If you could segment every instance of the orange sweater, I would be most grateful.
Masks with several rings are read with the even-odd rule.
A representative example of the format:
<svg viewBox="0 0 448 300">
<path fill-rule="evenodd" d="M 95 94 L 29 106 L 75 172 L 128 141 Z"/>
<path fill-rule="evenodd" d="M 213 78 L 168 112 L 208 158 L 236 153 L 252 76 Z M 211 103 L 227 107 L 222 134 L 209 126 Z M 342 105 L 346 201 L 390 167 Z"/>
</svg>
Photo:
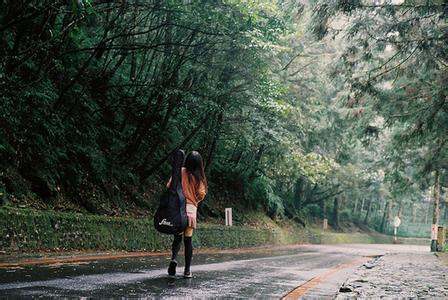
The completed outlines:
<svg viewBox="0 0 448 300">
<path fill-rule="evenodd" d="M 186 168 L 182 168 L 181 172 L 182 182 L 182 190 L 184 195 L 186 199 L 186 202 L 192 204 L 197 207 L 200 201 L 204 200 L 206 193 L 206 188 L 203 182 L 196 184 L 196 181 L 193 176 L 189 176 L 188 172 Z M 168 189 L 171 184 L 171 177 L 167 184 Z"/>
</svg>

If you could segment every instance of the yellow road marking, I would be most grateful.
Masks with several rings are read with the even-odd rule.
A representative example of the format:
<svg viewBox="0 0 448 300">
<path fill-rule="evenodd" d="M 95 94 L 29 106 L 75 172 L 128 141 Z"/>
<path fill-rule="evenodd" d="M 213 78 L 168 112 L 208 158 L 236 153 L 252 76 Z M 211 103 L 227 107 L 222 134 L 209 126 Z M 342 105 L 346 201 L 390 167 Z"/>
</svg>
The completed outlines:
<svg viewBox="0 0 448 300">
<path fill-rule="evenodd" d="M 294 289 L 284 296 L 282 299 L 287 300 L 297 299 L 303 296 L 311 289 L 315 287 L 329 278 L 336 273 L 342 270 L 356 265 L 365 262 L 370 258 L 366 257 L 361 257 L 363 258 L 356 259 L 348 263 L 341 264 L 336 266 L 321 274 L 312 278 Z"/>
</svg>

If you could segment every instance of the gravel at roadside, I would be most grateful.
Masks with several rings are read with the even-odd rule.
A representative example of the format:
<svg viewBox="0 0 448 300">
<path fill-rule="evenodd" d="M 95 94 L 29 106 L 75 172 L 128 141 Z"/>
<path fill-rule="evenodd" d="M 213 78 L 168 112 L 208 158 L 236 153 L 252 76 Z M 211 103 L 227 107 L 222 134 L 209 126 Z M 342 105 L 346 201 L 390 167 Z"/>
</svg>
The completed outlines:
<svg viewBox="0 0 448 300">
<path fill-rule="evenodd" d="M 336 299 L 371 298 L 441 298 L 446 299 L 448 296 L 448 266 L 444 264 L 435 255 L 428 252 L 429 253 L 392 253 L 376 258 L 357 269 L 353 275 L 349 277 L 342 287 Z"/>
</svg>

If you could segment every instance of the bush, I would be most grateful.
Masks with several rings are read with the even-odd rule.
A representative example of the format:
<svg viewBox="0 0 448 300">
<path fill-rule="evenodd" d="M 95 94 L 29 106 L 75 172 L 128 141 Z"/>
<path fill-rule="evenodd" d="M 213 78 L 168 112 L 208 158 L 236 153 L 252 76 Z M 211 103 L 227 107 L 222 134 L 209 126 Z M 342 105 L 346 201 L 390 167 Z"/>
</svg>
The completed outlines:
<svg viewBox="0 0 448 300">
<path fill-rule="evenodd" d="M 346 209 L 341 211 L 339 217 L 340 217 L 340 221 L 343 222 L 347 222 L 345 223 L 352 222 L 352 214 L 350 210 L 348 209 Z"/>
<path fill-rule="evenodd" d="M 284 216 L 284 211 L 285 209 L 283 203 L 282 198 L 275 194 L 273 187 L 273 182 L 268 178 L 264 176 L 260 176 L 253 181 L 249 186 L 249 194 L 248 192 L 249 203 L 252 203 L 252 207 L 256 209 L 266 208 L 269 216 L 273 218 L 280 217 Z M 257 205 L 262 206 L 257 208 Z"/>
</svg>

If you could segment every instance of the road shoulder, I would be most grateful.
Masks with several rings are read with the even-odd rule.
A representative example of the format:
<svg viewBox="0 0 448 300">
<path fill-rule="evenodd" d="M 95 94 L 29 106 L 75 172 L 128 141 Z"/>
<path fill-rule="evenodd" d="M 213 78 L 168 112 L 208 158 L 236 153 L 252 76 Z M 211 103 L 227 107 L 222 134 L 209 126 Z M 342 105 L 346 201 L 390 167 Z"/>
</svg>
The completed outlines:
<svg viewBox="0 0 448 300">
<path fill-rule="evenodd" d="M 448 266 L 448 252 L 437 252 L 436 255 L 439 259 L 444 265 Z"/>
<path fill-rule="evenodd" d="M 389 253 L 375 259 L 365 264 L 354 272 L 346 281 L 340 289 L 337 299 L 370 298 L 391 298 L 443 298 L 448 297 L 448 266 L 443 264 L 434 254 L 428 252 L 426 253 Z"/>
</svg>

